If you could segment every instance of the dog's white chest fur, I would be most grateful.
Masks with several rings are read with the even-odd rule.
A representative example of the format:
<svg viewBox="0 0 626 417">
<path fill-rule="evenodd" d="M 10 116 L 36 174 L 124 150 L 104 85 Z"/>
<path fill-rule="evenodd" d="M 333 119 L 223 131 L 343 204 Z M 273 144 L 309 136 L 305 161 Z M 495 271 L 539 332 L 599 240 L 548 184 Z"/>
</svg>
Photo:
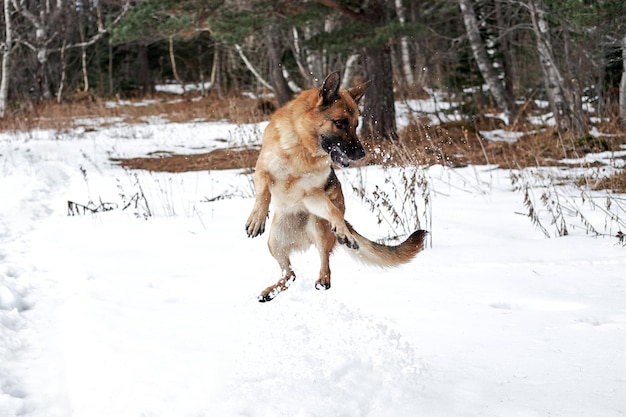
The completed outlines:
<svg viewBox="0 0 626 417">
<path fill-rule="evenodd" d="M 313 172 L 303 173 L 299 176 L 285 175 L 285 171 L 276 170 L 273 175 L 276 180 L 274 183 L 270 184 L 270 188 L 272 196 L 272 202 L 276 211 L 293 212 L 306 211 L 302 202 L 303 198 L 313 190 L 323 189 L 327 181 L 330 174 L 330 166 L 327 170 L 318 170 Z"/>
</svg>

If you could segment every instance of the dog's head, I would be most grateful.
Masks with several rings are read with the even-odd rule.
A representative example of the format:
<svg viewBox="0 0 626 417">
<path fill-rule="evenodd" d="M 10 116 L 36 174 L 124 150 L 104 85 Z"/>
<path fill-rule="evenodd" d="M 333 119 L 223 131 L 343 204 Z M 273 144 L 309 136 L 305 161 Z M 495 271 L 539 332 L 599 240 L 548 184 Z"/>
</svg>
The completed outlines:
<svg viewBox="0 0 626 417">
<path fill-rule="evenodd" d="M 323 150 L 329 154 L 332 161 L 336 164 L 343 167 L 349 166 L 350 161 L 355 161 L 361 159 L 365 156 L 365 151 L 357 136 L 356 132 L 359 116 L 358 103 L 368 86 L 367 82 L 349 90 L 340 89 L 340 77 L 338 72 L 333 72 L 327 76 L 319 90 L 319 98 L 317 109 L 323 117 L 323 121 L 319 131 L 319 144 Z"/>
</svg>

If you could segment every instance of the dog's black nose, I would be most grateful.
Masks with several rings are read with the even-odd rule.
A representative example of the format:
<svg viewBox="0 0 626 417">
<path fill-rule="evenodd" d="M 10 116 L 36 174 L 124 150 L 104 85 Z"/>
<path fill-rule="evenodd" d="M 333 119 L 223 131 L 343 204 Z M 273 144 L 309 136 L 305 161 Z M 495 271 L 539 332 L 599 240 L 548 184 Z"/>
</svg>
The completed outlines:
<svg viewBox="0 0 626 417">
<path fill-rule="evenodd" d="M 353 140 L 348 145 L 346 154 L 350 159 L 355 161 L 363 158 L 367 155 L 366 154 L 363 147 L 359 141 L 357 140 Z"/>
</svg>

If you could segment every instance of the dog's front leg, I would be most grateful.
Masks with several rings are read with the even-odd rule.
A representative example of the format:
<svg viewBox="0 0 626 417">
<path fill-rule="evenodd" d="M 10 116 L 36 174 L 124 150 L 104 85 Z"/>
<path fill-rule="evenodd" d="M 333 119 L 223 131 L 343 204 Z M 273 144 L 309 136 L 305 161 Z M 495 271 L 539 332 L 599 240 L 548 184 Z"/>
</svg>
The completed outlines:
<svg viewBox="0 0 626 417">
<path fill-rule="evenodd" d="M 357 241 L 350 231 L 346 223 L 342 213 L 332 202 L 324 191 L 320 189 L 307 195 L 303 198 L 303 202 L 308 211 L 313 214 L 329 221 L 331 230 L 336 234 L 338 244 L 343 244 L 350 248 L 355 249 L 359 248 Z"/>
<path fill-rule="evenodd" d="M 264 233 L 266 221 L 269 213 L 269 207 L 271 199 L 270 184 L 271 179 L 269 174 L 265 171 L 257 170 L 254 175 L 254 180 L 256 195 L 255 203 L 251 213 L 246 223 L 246 232 L 249 237 L 255 237 Z"/>
</svg>

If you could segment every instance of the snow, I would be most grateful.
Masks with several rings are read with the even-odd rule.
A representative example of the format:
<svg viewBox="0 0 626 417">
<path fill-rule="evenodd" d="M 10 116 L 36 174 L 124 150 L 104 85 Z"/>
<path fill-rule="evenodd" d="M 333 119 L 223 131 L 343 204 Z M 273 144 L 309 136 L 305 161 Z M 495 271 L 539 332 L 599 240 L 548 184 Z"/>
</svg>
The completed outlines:
<svg viewBox="0 0 626 417">
<path fill-rule="evenodd" d="M 513 143 L 517 141 L 517 139 L 525 134 L 524 132 L 514 132 L 506 131 L 503 129 L 495 129 L 497 130 L 485 131 L 480 131 L 481 136 L 488 141 L 501 141 L 509 143 Z"/>
<path fill-rule="evenodd" d="M 248 240 L 243 226 L 254 201 L 250 175 L 238 170 L 171 174 L 125 171 L 109 158 L 141 156 L 151 152 L 203 152 L 224 146 L 257 144 L 265 124 L 236 126 L 228 123 L 169 123 L 156 119 L 149 124 L 101 126 L 91 129 L 0 134 L 0 399 L 0 417 L 278 416 L 623 416 L 626 412 L 626 256 L 615 238 L 591 238 L 582 227 L 572 229 L 568 237 L 546 239 L 524 215 L 522 194 L 513 190 L 509 171 L 479 165 L 454 170 L 437 165 L 424 171 L 430 192 L 428 227 L 431 233 L 428 248 L 409 264 L 393 270 L 371 269 L 356 262 L 341 248 L 332 257 L 333 285 L 329 291 L 314 290 L 319 258 L 310 250 L 293 258 L 298 281 L 269 304 L 255 301 L 259 291 L 276 281 L 280 272 L 266 248 L 266 235 Z M 363 234 L 376 240 L 393 232 L 352 191 L 352 185 L 395 187 L 403 171 L 371 167 L 339 170 L 348 206 L 347 218 Z M 102 201 L 118 206 L 114 211 L 68 217 L 67 201 L 83 204 Z M 144 205 L 121 210 L 126 198 L 143 194 L 153 216 L 146 217 Z"/>
<path fill-rule="evenodd" d="M 171 94 L 181 95 L 186 91 L 198 91 L 210 89 L 211 83 L 209 82 L 202 83 L 189 83 L 185 84 L 184 89 L 181 85 L 177 83 L 161 84 L 155 86 L 155 91 Z"/>
<path fill-rule="evenodd" d="M 623 168 L 626 164 L 626 150 L 622 151 L 609 151 L 594 153 L 589 153 L 580 158 L 565 158 L 561 160 L 561 162 L 574 165 L 601 163 L 613 167 Z"/>
<path fill-rule="evenodd" d="M 395 103 L 395 111 L 397 119 L 397 126 L 399 130 L 407 126 L 412 116 L 418 114 L 430 121 L 430 124 L 438 124 L 443 121 L 444 122 L 461 120 L 461 115 L 454 108 L 459 104 L 453 102 L 448 96 L 438 91 L 427 89 L 429 98 L 425 99 L 408 99 Z"/>
</svg>

